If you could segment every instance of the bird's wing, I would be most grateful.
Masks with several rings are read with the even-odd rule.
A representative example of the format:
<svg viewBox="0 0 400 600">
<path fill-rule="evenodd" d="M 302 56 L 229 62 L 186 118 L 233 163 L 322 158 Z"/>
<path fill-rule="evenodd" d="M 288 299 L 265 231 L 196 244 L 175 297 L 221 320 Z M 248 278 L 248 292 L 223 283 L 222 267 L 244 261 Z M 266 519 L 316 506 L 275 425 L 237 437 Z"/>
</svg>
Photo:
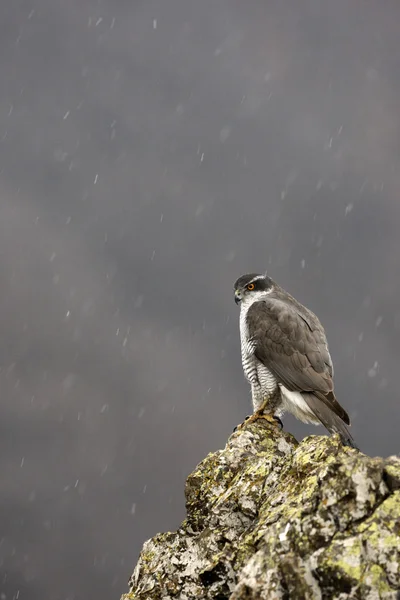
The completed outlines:
<svg viewBox="0 0 400 600">
<path fill-rule="evenodd" d="M 333 369 L 324 329 L 315 315 L 297 303 L 277 298 L 271 297 L 254 303 L 248 310 L 247 323 L 250 337 L 254 345 L 256 357 L 277 377 L 278 381 L 284 385 L 289 391 L 311 392 L 348 424 L 349 418 L 346 412 L 337 401 L 333 392 Z"/>
</svg>

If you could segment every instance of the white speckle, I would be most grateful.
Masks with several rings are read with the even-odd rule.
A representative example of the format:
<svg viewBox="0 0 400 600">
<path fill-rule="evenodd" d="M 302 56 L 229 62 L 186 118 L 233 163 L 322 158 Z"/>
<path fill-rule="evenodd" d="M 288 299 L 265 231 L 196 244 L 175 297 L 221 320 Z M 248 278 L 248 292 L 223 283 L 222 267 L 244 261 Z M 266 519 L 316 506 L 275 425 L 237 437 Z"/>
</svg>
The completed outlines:
<svg viewBox="0 0 400 600">
<path fill-rule="evenodd" d="M 128 339 L 126 336 L 123 341 L 123 347 L 126 347 L 128 340 Z"/>
<path fill-rule="evenodd" d="M 160 216 L 160 223 L 164 222 L 163 221 L 164 216 L 162 213 Z"/>
<path fill-rule="evenodd" d="M 373 367 L 368 370 L 368 376 L 371 378 L 375 377 L 377 375 L 378 367 L 378 363 L 379 362 L 375 361 Z"/>
<path fill-rule="evenodd" d="M 65 318 L 69 318 L 71 313 L 70 312 L 69 310 L 67 311 L 65 316 L 67 317 Z"/>
<path fill-rule="evenodd" d="M 120 328 L 117 328 L 116 332 L 116 336 L 118 336 L 120 331 Z"/>
<path fill-rule="evenodd" d="M 306 265 L 306 263 L 305 259 L 302 259 L 301 262 L 301 268 L 304 269 Z"/>
<path fill-rule="evenodd" d="M 145 408 L 143 407 L 141 407 L 138 414 L 138 419 L 141 419 L 145 413 Z"/>
<path fill-rule="evenodd" d="M 143 488 L 143 494 L 145 494 L 147 489 L 147 484 L 145 484 Z"/>
<path fill-rule="evenodd" d="M 11 115 L 13 111 L 13 106 L 11 103 L 9 111 L 7 115 L 8 117 L 11 116 Z"/>
<path fill-rule="evenodd" d="M 279 539 L 281 542 L 286 541 L 287 537 L 287 534 L 290 528 L 291 524 L 289 521 L 286 526 L 284 531 L 283 532 L 279 534 Z"/>
<path fill-rule="evenodd" d="M 267 82 L 271 79 L 271 73 L 269 72 L 267 72 L 264 77 L 264 81 Z"/>
<path fill-rule="evenodd" d="M 201 154 L 200 162 L 203 162 L 204 158 L 204 153 Z"/>
<path fill-rule="evenodd" d="M 219 137 L 221 142 L 224 143 L 229 137 L 231 133 L 231 128 L 227 126 L 221 129 Z"/>
<path fill-rule="evenodd" d="M 342 124 L 339 128 L 338 132 L 337 133 L 338 137 L 340 135 L 343 129 L 343 128 Z"/>
<path fill-rule="evenodd" d="M 316 190 L 319 191 L 322 187 L 323 185 L 323 181 L 321 180 L 319 180 L 316 186 Z"/>
<path fill-rule="evenodd" d="M 108 404 L 104 404 L 100 410 L 100 413 L 103 414 L 107 411 L 108 411 L 109 407 L 109 405 Z"/>
<path fill-rule="evenodd" d="M 114 16 L 111 22 L 110 28 L 112 29 L 114 27 L 115 23 L 115 18 Z"/>
<path fill-rule="evenodd" d="M 383 317 L 382 316 L 378 316 L 377 320 L 376 318 L 376 322 L 375 324 L 377 328 L 380 326 L 383 320 Z"/>
<path fill-rule="evenodd" d="M 20 463 L 20 464 L 21 469 L 24 465 L 25 458 L 23 456 Z"/>
<path fill-rule="evenodd" d="M 70 217 L 68 217 L 66 221 L 66 223 L 68 226 L 71 222 L 72 218 Z"/>
<path fill-rule="evenodd" d="M 69 110 L 64 114 L 63 119 L 64 120 L 66 120 L 70 114 L 70 110 Z"/>
<path fill-rule="evenodd" d="M 155 260 L 154 259 L 156 254 L 156 250 L 153 250 L 151 258 L 151 261 Z"/>
<path fill-rule="evenodd" d="M 104 19 L 100 17 L 100 19 L 99 17 L 95 24 L 96 27 L 100 25 L 103 20 Z"/>
<path fill-rule="evenodd" d="M 359 342 L 362 342 L 363 341 L 364 333 L 365 332 L 361 332 L 358 337 Z"/>
<path fill-rule="evenodd" d="M 98 175 L 97 173 L 94 180 L 94 184 L 96 184 L 98 180 Z"/>
<path fill-rule="evenodd" d="M 79 479 L 77 479 L 75 483 L 74 487 L 77 488 L 79 484 Z"/>
<path fill-rule="evenodd" d="M 352 211 L 354 207 L 353 203 L 350 203 L 346 206 L 345 211 L 345 215 L 346 217 L 348 213 L 349 214 Z"/>
<path fill-rule="evenodd" d="M 157 28 L 157 19 L 153 19 L 153 29 L 156 30 Z"/>
<path fill-rule="evenodd" d="M 131 515 L 134 515 L 136 511 L 136 503 L 133 503 L 131 507 L 131 511 L 130 509 Z"/>
<path fill-rule="evenodd" d="M 56 257 L 56 254 L 53 252 L 50 258 L 50 262 L 53 262 Z"/>
<path fill-rule="evenodd" d="M 31 10 L 28 16 L 28 20 L 30 20 L 33 16 L 35 14 L 35 10 L 33 10 L 35 9 Z"/>
<path fill-rule="evenodd" d="M 75 374 L 73 373 L 69 373 L 64 379 L 62 383 L 62 388 L 64 393 L 66 393 L 72 389 L 75 384 L 76 380 L 77 379 Z"/>
</svg>

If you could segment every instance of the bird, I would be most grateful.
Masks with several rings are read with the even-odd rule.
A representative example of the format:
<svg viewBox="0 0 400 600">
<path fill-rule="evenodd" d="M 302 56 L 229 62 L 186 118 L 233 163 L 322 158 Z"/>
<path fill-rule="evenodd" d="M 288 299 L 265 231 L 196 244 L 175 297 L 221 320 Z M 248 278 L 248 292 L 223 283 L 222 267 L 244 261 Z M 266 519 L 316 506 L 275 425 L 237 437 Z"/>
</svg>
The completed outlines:
<svg viewBox="0 0 400 600">
<path fill-rule="evenodd" d="M 324 329 L 318 317 L 265 274 L 249 273 L 238 278 L 234 285 L 234 296 L 236 304 L 240 305 L 240 327 L 241 357 L 244 374 L 251 387 L 253 414 L 247 418 L 246 423 L 262 418 L 274 424 L 281 424 L 280 417 L 288 411 L 303 422 L 323 425 L 331 434 L 338 433 L 344 445 L 357 448 L 349 429 L 350 421 L 349 415 L 336 399 L 333 381 L 334 370 Z"/>
</svg>

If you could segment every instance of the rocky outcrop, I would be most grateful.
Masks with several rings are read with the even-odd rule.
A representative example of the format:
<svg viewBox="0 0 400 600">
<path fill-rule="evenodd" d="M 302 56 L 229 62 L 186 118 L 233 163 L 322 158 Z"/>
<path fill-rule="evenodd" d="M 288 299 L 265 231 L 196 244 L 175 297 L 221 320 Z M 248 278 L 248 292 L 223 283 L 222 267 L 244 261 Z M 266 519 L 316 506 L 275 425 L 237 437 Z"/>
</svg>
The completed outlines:
<svg viewBox="0 0 400 600">
<path fill-rule="evenodd" d="M 160 534 L 145 543 L 130 582 L 130 592 L 123 596 L 124 600 L 210 599 L 219 600 L 298 600 L 319 599 L 400 600 L 400 457 L 370 458 L 353 449 L 342 446 L 338 437 L 310 436 L 298 444 L 292 436 L 263 421 L 257 421 L 232 434 L 224 449 L 208 455 L 188 478 L 185 489 L 187 517 L 177 532 Z"/>
</svg>

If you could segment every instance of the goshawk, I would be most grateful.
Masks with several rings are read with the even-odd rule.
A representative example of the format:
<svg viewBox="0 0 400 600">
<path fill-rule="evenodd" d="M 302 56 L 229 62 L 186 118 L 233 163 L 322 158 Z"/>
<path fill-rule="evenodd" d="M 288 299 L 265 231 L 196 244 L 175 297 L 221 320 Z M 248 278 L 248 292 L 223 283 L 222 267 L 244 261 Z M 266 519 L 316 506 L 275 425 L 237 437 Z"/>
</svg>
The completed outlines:
<svg viewBox="0 0 400 600">
<path fill-rule="evenodd" d="M 249 420 L 263 418 L 273 423 L 287 410 L 303 422 L 324 425 L 329 432 L 339 434 L 344 444 L 356 447 L 352 437 L 346 425 L 350 425 L 349 416 L 336 399 L 333 384 L 333 367 L 324 330 L 318 318 L 310 311 L 266 275 L 252 273 L 244 275 L 237 280 L 234 286 L 235 300 L 240 306 L 240 329 L 242 364 L 245 376 L 251 386 L 254 413 Z"/>
</svg>

